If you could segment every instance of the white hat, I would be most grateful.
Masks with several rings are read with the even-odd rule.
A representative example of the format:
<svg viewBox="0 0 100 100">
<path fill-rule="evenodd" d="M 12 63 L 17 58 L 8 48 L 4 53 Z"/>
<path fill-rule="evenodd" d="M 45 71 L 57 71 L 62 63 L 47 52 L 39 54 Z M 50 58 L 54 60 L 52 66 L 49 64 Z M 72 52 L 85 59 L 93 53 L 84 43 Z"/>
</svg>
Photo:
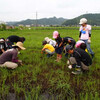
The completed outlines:
<svg viewBox="0 0 100 100">
<path fill-rule="evenodd" d="M 45 41 L 50 42 L 51 39 L 49 37 L 45 37 Z"/>
<path fill-rule="evenodd" d="M 81 20 L 80 18 L 80 23 L 78 24 L 82 24 L 87 23 L 87 19 L 86 18 L 82 18 Z"/>
<path fill-rule="evenodd" d="M 0 42 L 4 42 L 4 39 L 0 39 Z"/>
</svg>

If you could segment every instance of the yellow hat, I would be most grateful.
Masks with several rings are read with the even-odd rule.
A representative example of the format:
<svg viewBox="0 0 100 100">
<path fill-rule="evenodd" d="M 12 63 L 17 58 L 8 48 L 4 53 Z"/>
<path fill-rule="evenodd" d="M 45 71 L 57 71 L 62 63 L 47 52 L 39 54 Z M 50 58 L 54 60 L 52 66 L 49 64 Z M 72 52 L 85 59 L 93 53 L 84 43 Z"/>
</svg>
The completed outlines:
<svg viewBox="0 0 100 100">
<path fill-rule="evenodd" d="M 21 49 L 23 50 L 27 49 L 23 47 L 23 43 L 21 42 L 17 42 L 16 45 L 17 46 Z"/>
</svg>

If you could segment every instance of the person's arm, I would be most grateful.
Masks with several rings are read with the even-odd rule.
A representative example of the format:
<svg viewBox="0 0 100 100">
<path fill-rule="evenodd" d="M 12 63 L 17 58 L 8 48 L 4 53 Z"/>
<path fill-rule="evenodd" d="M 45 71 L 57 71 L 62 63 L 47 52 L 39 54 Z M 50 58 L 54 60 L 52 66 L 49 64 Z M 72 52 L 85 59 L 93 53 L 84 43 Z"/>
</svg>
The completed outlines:
<svg viewBox="0 0 100 100">
<path fill-rule="evenodd" d="M 4 53 L 6 51 L 3 49 L 0 50 Z"/>
<path fill-rule="evenodd" d="M 12 59 L 12 63 L 13 62 L 17 63 L 18 61 L 18 59 Z"/>
<path fill-rule="evenodd" d="M 62 37 L 62 40 L 60 44 L 59 43 L 59 47 L 61 47 L 63 43 L 64 39 Z"/>
<path fill-rule="evenodd" d="M 3 43 L 1 46 L 0 44 L 0 48 L 3 53 L 5 52 Z"/>
<path fill-rule="evenodd" d="M 42 54 L 44 50 L 45 52 L 45 48 L 43 48 L 41 52 Z"/>
<path fill-rule="evenodd" d="M 16 51 L 11 51 L 13 52 L 12 61 L 13 62 L 17 63 L 18 61 L 18 57 L 17 56 L 18 52 Z"/>
<path fill-rule="evenodd" d="M 45 45 L 41 51 L 42 54 L 43 52 L 44 50 L 45 52 L 46 47 L 45 49 Z"/>
<path fill-rule="evenodd" d="M 81 67 L 81 63 L 80 56 L 76 51 L 74 55 L 77 63 L 78 64 L 76 65 Z"/>
<path fill-rule="evenodd" d="M 81 36 L 81 32 L 80 30 L 79 37 L 79 41 Z"/>
<path fill-rule="evenodd" d="M 89 34 L 88 43 L 91 43 L 91 30 L 89 30 Z"/>
</svg>

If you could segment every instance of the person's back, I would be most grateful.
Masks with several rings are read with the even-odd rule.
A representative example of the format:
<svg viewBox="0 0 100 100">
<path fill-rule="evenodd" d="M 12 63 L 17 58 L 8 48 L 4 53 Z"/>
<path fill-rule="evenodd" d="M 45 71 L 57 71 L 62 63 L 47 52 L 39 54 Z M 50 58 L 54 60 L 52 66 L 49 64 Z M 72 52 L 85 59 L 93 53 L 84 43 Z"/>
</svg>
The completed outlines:
<svg viewBox="0 0 100 100">
<path fill-rule="evenodd" d="M 53 46 L 49 44 L 46 44 L 43 48 L 50 50 L 52 52 L 56 51 L 55 50 Z"/>
<path fill-rule="evenodd" d="M 10 49 L 6 51 L 0 56 L 0 64 L 2 64 L 6 62 L 7 61 L 13 61 L 11 60 L 17 58 L 17 53 L 18 53 L 16 49 Z"/>
<path fill-rule="evenodd" d="M 10 42 L 16 42 L 20 41 L 20 37 L 15 35 L 12 35 L 7 38 Z"/>
<path fill-rule="evenodd" d="M 87 52 L 86 53 L 83 49 L 79 48 L 76 48 L 74 51 L 73 55 L 76 59 L 77 61 L 81 61 L 86 65 L 88 66 L 92 64 L 92 60 Z"/>
<path fill-rule="evenodd" d="M 76 41 L 71 37 L 64 37 L 63 40 L 64 43 L 68 43 L 70 41 Z"/>
<path fill-rule="evenodd" d="M 49 43 L 51 45 L 54 47 L 56 46 L 56 41 L 55 41 L 51 39 Z"/>
<path fill-rule="evenodd" d="M 68 44 L 73 46 L 73 48 L 76 42 L 72 37 L 64 37 L 63 39 L 63 43 L 64 45 Z"/>
</svg>

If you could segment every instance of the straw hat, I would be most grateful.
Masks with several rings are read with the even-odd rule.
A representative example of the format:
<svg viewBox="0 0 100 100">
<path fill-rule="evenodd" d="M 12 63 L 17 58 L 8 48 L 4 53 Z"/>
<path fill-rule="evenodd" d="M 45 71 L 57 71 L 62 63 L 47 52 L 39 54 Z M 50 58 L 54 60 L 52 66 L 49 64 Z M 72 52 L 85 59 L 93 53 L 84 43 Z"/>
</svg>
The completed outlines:
<svg viewBox="0 0 100 100">
<path fill-rule="evenodd" d="M 22 42 L 17 42 L 16 45 L 17 46 L 21 49 L 23 50 L 27 49 L 26 48 L 25 49 Z"/>
</svg>

